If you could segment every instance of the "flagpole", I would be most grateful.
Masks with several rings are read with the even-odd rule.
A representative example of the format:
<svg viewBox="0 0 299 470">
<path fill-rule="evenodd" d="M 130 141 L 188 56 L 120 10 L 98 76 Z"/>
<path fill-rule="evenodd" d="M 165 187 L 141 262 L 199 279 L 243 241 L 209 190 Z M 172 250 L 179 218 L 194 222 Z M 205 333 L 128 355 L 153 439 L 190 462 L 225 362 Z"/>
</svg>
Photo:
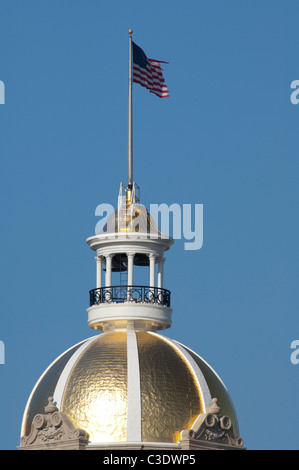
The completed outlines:
<svg viewBox="0 0 299 470">
<path fill-rule="evenodd" d="M 130 28 L 128 32 L 129 34 L 129 83 L 128 106 L 128 189 L 132 191 L 133 183 L 133 152 L 132 145 L 133 141 L 132 122 L 132 87 L 133 83 L 132 70 L 133 67 L 132 62 L 133 62 L 132 57 L 132 34 L 133 32 Z"/>
</svg>

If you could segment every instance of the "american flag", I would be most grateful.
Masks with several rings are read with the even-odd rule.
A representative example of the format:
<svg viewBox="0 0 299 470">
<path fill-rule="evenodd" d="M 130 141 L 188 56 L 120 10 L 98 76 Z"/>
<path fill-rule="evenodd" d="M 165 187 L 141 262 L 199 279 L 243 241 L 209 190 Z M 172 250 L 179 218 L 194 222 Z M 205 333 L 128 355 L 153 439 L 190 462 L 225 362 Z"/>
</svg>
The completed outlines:
<svg viewBox="0 0 299 470">
<path fill-rule="evenodd" d="M 161 98 L 169 97 L 169 92 L 165 83 L 164 78 L 162 74 L 162 69 L 159 63 L 168 63 L 152 59 L 148 59 L 143 50 L 132 41 L 133 51 L 133 82 L 138 83 L 149 90 L 150 92 L 155 94 Z"/>
</svg>

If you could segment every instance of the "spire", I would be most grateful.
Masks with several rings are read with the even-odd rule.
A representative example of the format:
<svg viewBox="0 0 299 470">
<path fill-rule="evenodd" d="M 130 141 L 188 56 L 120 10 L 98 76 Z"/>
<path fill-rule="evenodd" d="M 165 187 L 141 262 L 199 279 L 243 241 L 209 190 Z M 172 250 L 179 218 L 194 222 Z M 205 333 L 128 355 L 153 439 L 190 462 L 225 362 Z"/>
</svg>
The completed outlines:
<svg viewBox="0 0 299 470">
<path fill-rule="evenodd" d="M 132 106 L 133 72 L 133 66 L 132 61 L 133 63 L 132 52 L 132 36 L 133 30 L 129 28 L 128 34 L 129 32 L 129 82 L 128 105 L 128 189 L 132 191 L 133 183 L 133 139 L 132 118 Z"/>
</svg>

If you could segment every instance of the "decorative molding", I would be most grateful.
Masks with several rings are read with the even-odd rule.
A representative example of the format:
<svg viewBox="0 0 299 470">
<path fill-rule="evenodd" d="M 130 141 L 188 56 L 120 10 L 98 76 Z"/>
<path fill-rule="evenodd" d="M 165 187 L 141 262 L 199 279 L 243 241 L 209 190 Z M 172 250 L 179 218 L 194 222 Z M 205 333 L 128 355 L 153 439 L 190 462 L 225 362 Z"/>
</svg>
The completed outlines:
<svg viewBox="0 0 299 470">
<path fill-rule="evenodd" d="M 88 433 L 83 430 L 77 429 L 66 414 L 60 412 L 53 402 L 53 398 L 49 397 L 47 406 L 45 408 L 45 414 L 36 414 L 32 421 L 30 434 L 21 438 L 19 450 L 86 450 L 89 448 Z M 212 404 L 207 413 L 200 414 L 193 424 L 191 429 L 182 431 L 180 440 L 176 445 L 177 449 L 182 451 L 195 450 L 246 450 L 243 446 L 243 440 L 239 437 L 235 437 L 232 427 L 232 422 L 229 416 L 221 415 L 221 410 L 217 404 L 217 398 L 212 398 Z M 130 448 L 139 449 L 141 444 L 141 448 L 146 448 L 150 443 L 135 443 L 135 445 L 129 445 Z M 167 447 L 174 444 L 162 443 L 151 443 L 152 448 Z M 118 449 L 119 445 L 108 444 L 106 443 L 103 448 L 110 449 Z M 92 446 L 92 450 L 99 446 Z"/>
<path fill-rule="evenodd" d="M 245 449 L 243 446 L 243 440 L 239 437 L 235 437 L 232 426 L 232 422 L 229 416 L 221 415 L 221 410 L 217 403 L 217 398 L 212 398 L 212 406 L 209 408 L 207 413 L 203 413 L 198 416 L 190 430 L 183 430 L 181 433 L 181 438 L 179 442 L 182 450 L 210 449 L 219 450 L 227 449 L 230 450 Z"/>
<path fill-rule="evenodd" d="M 37 414 L 32 420 L 30 435 L 21 437 L 20 445 L 17 449 L 22 450 L 40 450 L 44 449 L 49 450 L 85 450 L 88 443 L 88 436 L 87 432 L 76 428 L 66 414 L 59 412 L 57 407 L 53 404 L 53 398 L 49 396 L 47 405 L 45 408 L 45 414 Z"/>
</svg>

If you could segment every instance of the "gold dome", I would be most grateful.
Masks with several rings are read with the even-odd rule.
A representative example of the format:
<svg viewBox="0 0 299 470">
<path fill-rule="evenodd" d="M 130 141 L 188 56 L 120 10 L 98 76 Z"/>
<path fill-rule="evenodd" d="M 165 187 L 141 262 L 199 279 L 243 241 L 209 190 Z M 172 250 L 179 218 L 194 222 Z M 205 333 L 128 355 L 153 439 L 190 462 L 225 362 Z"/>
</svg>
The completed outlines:
<svg viewBox="0 0 299 470">
<path fill-rule="evenodd" d="M 205 413 L 212 403 L 212 397 L 216 397 L 223 412 L 231 417 L 233 422 L 234 434 L 238 437 L 238 424 L 232 403 L 224 385 L 212 368 L 195 353 L 179 343 L 153 332 L 126 330 L 118 330 L 94 336 L 70 348 L 52 363 L 38 381 L 28 401 L 24 414 L 22 426 L 22 435 L 28 435 L 33 417 L 38 413 L 42 413 L 49 396 L 53 396 L 56 404 L 60 411 L 66 413 L 76 427 L 88 431 L 90 443 L 104 443 L 133 441 L 171 443 L 177 442 L 183 429 L 190 429 L 195 420 L 200 413 Z"/>
<path fill-rule="evenodd" d="M 162 235 L 148 210 L 144 205 L 137 203 L 131 203 L 131 202 L 119 206 L 109 217 L 101 233 L 105 233 L 109 234 L 114 233 L 135 233 L 150 234 L 160 239 Z M 165 235 L 162 237 L 166 238 Z"/>
</svg>

